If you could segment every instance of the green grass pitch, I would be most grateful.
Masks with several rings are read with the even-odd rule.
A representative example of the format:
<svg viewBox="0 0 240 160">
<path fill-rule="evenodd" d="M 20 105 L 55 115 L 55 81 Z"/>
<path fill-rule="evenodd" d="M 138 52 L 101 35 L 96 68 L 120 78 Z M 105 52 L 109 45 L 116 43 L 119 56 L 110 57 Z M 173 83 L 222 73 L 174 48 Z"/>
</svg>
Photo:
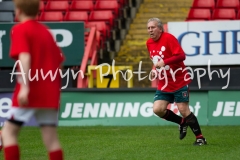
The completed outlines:
<svg viewBox="0 0 240 160">
<path fill-rule="evenodd" d="M 58 131 L 60 140 L 63 147 L 65 160 L 240 160 L 240 126 L 203 126 L 202 131 L 207 140 L 208 145 L 204 146 L 193 146 L 192 144 L 196 138 L 188 127 L 188 133 L 184 140 L 179 140 L 179 132 L 177 126 L 152 126 L 130 127 L 111 127 L 97 126 L 95 127 L 59 127 Z M 41 140 L 40 131 L 35 127 L 24 127 L 19 137 L 21 153 L 21 158 L 24 160 L 47 160 L 47 154 Z M 0 159 L 3 159 L 3 151 L 0 154 Z"/>
</svg>

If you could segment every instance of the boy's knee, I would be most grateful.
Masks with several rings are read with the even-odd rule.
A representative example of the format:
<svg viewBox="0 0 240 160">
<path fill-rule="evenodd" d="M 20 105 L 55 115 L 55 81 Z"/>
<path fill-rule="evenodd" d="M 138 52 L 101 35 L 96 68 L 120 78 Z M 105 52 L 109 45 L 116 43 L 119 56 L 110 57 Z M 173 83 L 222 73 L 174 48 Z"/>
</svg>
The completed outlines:
<svg viewBox="0 0 240 160">
<path fill-rule="evenodd" d="M 3 127 L 2 131 L 2 135 L 3 137 L 9 135 L 17 135 L 21 127 L 21 126 L 11 122 L 7 121 L 6 121 Z"/>
</svg>

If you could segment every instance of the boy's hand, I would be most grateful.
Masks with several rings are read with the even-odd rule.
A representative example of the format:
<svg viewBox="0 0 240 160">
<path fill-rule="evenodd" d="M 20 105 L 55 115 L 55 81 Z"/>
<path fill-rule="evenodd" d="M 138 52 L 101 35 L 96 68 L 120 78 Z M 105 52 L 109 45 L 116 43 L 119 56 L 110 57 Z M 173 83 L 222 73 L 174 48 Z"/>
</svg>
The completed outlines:
<svg viewBox="0 0 240 160">
<path fill-rule="evenodd" d="M 17 96 L 18 100 L 18 103 L 20 107 L 27 106 L 28 104 L 28 100 L 29 88 L 26 86 L 24 86 L 22 85 L 18 94 L 18 98 Z"/>
</svg>

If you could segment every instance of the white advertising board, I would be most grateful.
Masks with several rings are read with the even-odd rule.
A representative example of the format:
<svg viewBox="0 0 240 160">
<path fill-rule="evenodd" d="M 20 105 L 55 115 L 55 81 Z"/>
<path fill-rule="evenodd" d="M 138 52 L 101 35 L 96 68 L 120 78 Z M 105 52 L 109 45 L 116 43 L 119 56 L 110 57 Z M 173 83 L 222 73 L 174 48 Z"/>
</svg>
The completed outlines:
<svg viewBox="0 0 240 160">
<path fill-rule="evenodd" d="M 194 66 L 207 65 L 209 61 L 211 65 L 240 65 L 240 21 L 197 21 L 195 22 L 168 22 L 168 32 L 172 34 L 177 38 L 185 52 L 186 56 L 185 64 L 189 66 Z"/>
</svg>

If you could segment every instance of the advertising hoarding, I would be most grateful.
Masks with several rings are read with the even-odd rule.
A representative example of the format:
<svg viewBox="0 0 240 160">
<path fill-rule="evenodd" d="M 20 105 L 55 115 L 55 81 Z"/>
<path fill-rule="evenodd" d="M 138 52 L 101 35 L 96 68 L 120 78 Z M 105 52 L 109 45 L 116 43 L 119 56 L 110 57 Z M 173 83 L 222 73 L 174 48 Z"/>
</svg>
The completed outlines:
<svg viewBox="0 0 240 160">
<path fill-rule="evenodd" d="M 212 65 L 235 65 L 239 64 L 240 54 L 240 21 L 204 21 L 192 22 L 194 21 L 188 22 L 168 22 L 168 32 L 172 34 L 177 38 L 185 52 L 186 56 L 185 64 L 191 66 L 208 65 L 208 61 Z"/>
</svg>

